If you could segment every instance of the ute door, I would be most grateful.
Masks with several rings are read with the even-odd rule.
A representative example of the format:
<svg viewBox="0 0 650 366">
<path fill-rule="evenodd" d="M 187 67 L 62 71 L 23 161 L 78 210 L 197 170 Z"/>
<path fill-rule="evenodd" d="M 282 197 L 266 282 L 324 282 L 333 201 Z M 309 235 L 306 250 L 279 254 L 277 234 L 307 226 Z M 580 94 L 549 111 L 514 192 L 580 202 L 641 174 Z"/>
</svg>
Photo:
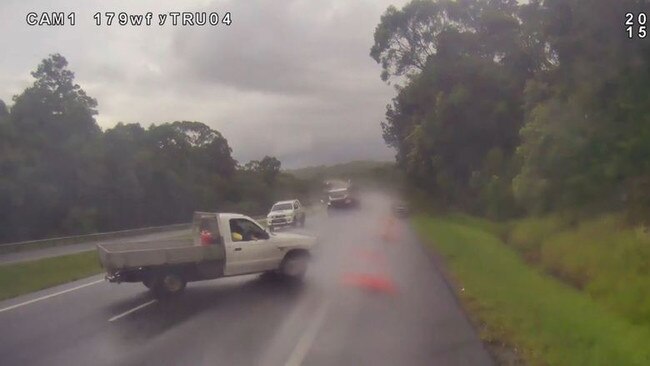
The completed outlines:
<svg viewBox="0 0 650 366">
<path fill-rule="evenodd" d="M 268 233 L 256 223 L 251 220 L 244 218 L 231 218 L 228 223 L 231 232 L 230 241 L 226 246 L 227 255 L 226 270 L 226 275 L 232 275 L 259 272 L 269 270 L 269 260 L 272 255 L 272 249 L 278 250 L 270 242 Z"/>
</svg>

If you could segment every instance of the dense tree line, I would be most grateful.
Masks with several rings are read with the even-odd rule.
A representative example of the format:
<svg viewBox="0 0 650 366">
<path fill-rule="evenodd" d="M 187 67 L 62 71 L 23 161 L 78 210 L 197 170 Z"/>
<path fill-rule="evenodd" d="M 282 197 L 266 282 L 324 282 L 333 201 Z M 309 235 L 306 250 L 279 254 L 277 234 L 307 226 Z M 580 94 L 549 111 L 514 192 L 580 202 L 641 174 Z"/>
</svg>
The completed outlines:
<svg viewBox="0 0 650 366">
<path fill-rule="evenodd" d="M 227 140 L 217 131 L 200 122 L 179 121 L 143 127 L 139 124 L 119 124 L 102 132 L 95 120 L 97 101 L 89 96 L 77 85 L 64 57 L 56 53 L 44 60 L 32 74 L 36 81 L 23 92 L 15 96 L 11 108 L 0 102 L 0 242 L 186 222 L 194 210 L 242 211 L 251 214 L 264 214 L 274 199 L 297 195 L 308 191 L 302 182 L 280 173 L 281 162 L 269 156 L 240 167 L 233 158 Z"/>
<path fill-rule="evenodd" d="M 628 39 L 624 25 L 626 12 L 637 14 L 650 9 L 648 0 L 534 0 L 524 3 L 513 0 L 413 0 L 402 8 L 388 7 L 376 29 L 370 54 L 382 67 L 382 79 L 396 83 L 397 95 L 387 108 L 386 119 L 382 124 L 385 141 L 397 151 L 397 164 L 407 173 L 410 183 L 434 196 L 436 202 L 445 206 L 497 217 L 565 210 L 577 213 L 624 209 L 635 219 L 649 220 L 650 216 L 650 45 L 646 39 Z"/>
</svg>

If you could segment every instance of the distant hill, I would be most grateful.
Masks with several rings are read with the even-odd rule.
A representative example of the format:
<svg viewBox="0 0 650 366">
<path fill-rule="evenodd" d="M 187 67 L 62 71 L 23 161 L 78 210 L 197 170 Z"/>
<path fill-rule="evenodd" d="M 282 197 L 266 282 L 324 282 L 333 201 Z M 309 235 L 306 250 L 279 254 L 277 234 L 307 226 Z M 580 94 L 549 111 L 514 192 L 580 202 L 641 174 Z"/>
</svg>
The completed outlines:
<svg viewBox="0 0 650 366">
<path fill-rule="evenodd" d="M 381 175 L 390 174 L 395 170 L 395 166 L 394 162 L 378 161 L 351 161 L 351 162 L 327 166 L 325 165 L 286 170 L 285 172 L 294 176 L 300 179 L 310 180 L 330 178 L 350 179 L 369 178 Z"/>
</svg>

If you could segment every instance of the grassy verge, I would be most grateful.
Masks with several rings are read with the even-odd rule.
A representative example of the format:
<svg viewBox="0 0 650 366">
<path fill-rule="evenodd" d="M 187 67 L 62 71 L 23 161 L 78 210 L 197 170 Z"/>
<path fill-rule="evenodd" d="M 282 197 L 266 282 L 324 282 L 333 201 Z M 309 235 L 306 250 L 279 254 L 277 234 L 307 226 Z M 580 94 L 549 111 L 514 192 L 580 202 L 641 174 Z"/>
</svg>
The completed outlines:
<svg viewBox="0 0 650 366">
<path fill-rule="evenodd" d="M 102 272 L 96 251 L 75 254 L 42 259 L 33 261 L 10 264 L 0 266 L 0 300 L 6 299 L 86 277 Z"/>
<path fill-rule="evenodd" d="M 642 230 L 628 225 L 621 215 L 610 214 L 578 222 L 571 226 L 566 225 L 556 216 L 523 219 L 512 223 L 507 243 L 518 251 L 534 265 L 583 291 L 605 307 L 625 317 L 630 321 L 650 328 L 650 236 Z"/>
<path fill-rule="evenodd" d="M 445 258 L 454 277 L 463 288 L 460 294 L 469 311 L 485 325 L 481 335 L 486 341 L 500 340 L 517 347 L 526 361 L 533 365 L 650 365 L 650 332 L 647 328 L 636 326 L 613 312 L 609 312 L 579 291 L 554 279 L 528 266 L 515 251 L 511 249 L 496 235 L 482 225 L 455 220 L 420 216 L 414 219 L 415 226 L 423 237 L 430 238 L 430 245 Z"/>
</svg>

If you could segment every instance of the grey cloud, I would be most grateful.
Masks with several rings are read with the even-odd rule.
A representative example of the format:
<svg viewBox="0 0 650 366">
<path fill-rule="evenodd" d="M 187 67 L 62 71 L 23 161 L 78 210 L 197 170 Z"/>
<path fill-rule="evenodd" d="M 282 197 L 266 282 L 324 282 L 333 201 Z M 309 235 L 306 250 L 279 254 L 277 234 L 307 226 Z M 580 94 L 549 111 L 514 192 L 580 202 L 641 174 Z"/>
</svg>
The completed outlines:
<svg viewBox="0 0 650 366">
<path fill-rule="evenodd" d="M 177 58 L 174 73 L 187 79 L 212 84 L 217 88 L 224 86 L 242 93 L 257 93 L 281 98 L 279 105 L 250 105 L 246 110 L 234 113 L 235 120 L 227 124 L 216 124 L 231 141 L 237 158 L 243 161 L 260 157 L 268 153 L 278 156 L 287 167 L 367 158 L 390 159 L 395 155 L 383 143 L 379 126 L 384 109 L 394 92 L 379 80 L 379 68 L 368 55 L 375 26 L 387 5 L 369 1 L 312 2 L 285 0 L 276 2 L 260 1 L 237 2 L 232 4 L 233 23 L 230 28 L 210 30 L 182 29 L 175 34 L 173 46 Z M 251 130 L 239 128 L 239 124 L 249 126 Z"/>
<path fill-rule="evenodd" d="M 49 6 L 49 2 L 33 0 L 0 5 L 0 19 L 17 32 L 14 39 L 0 40 L 0 45 L 9 52 L 0 66 L 0 79 L 7 82 L 0 87 L 0 97 L 4 99 L 23 90 L 16 75 L 27 75 L 40 60 L 53 52 L 60 52 L 67 57 L 80 85 L 99 102 L 99 124 L 106 129 L 120 121 L 148 124 L 184 119 L 201 121 L 222 132 L 231 145 L 236 159 L 244 161 L 274 154 L 288 167 L 366 159 L 391 159 L 394 153 L 383 144 L 379 122 L 394 91 L 379 80 L 380 68 L 368 55 L 374 29 L 381 14 L 392 1 L 354 0 L 315 1 L 299 0 L 198 1 L 180 4 L 170 0 L 133 2 L 124 0 L 79 2 L 70 0 L 64 2 L 69 9 L 76 9 L 80 16 L 91 17 L 96 10 L 153 11 L 204 11 L 231 12 L 233 24 L 227 27 L 100 28 L 87 24 L 74 29 L 26 29 L 13 13 L 21 14 L 27 9 Z"/>
<path fill-rule="evenodd" d="M 199 31 L 189 28 L 179 30 L 173 44 L 181 63 L 179 71 L 187 76 L 248 90 L 255 90 L 273 93 L 299 94 L 341 89 L 341 87 L 355 87 L 351 81 L 362 76 L 377 77 L 378 71 L 370 66 L 374 65 L 368 54 L 372 31 L 377 20 L 366 18 L 356 2 L 338 2 L 340 6 L 338 11 L 331 10 L 337 2 L 309 2 L 311 12 L 300 11 L 305 5 L 305 1 L 287 0 L 270 2 L 259 0 L 233 3 L 233 24 L 228 28 Z M 376 2 L 364 2 L 367 7 L 376 8 Z"/>
</svg>

